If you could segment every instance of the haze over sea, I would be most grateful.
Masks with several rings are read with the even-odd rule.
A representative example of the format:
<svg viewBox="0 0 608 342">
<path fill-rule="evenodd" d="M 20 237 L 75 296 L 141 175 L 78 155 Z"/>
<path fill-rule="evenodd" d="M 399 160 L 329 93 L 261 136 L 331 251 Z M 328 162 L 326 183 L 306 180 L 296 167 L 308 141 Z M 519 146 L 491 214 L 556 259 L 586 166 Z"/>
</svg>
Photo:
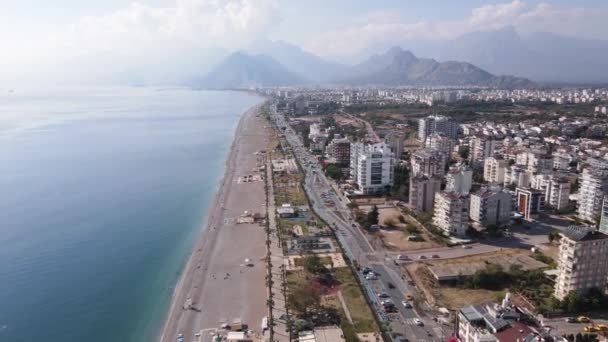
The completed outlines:
<svg viewBox="0 0 608 342">
<path fill-rule="evenodd" d="M 96 88 L 92 89 L 60 89 L 49 91 L 0 91 L 0 341 L 84 341 L 91 342 L 154 341 L 159 331 L 178 275 L 204 220 L 205 212 L 223 172 L 224 164 L 240 114 L 263 99 L 245 93 L 231 92 L 206 92 L 181 89 L 117 88 Z"/>
</svg>

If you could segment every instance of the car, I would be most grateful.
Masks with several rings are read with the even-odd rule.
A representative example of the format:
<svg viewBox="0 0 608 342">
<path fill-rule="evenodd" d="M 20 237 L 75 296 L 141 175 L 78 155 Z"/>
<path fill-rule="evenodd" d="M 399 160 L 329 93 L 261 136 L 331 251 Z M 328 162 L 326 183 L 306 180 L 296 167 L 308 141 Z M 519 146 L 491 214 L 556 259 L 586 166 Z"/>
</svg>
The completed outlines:
<svg viewBox="0 0 608 342">
<path fill-rule="evenodd" d="M 435 258 L 440 258 L 440 256 L 436 254 L 434 254 L 433 253 L 432 258 L 437 259 Z"/>
<path fill-rule="evenodd" d="M 472 247 L 473 246 L 466 245 L 462 245 L 462 248 L 465 249 L 471 249 Z"/>
<path fill-rule="evenodd" d="M 412 308 L 412 306 L 410 302 L 404 300 L 403 302 L 402 300 L 402 305 L 406 308 Z"/>
<path fill-rule="evenodd" d="M 423 255 L 420 255 L 418 258 L 418 259 L 423 260 L 423 259 L 427 259 L 427 257 Z"/>
<path fill-rule="evenodd" d="M 413 300 L 413 296 L 410 294 L 406 294 L 405 296 L 406 300 L 410 301 Z"/>
<path fill-rule="evenodd" d="M 589 317 L 583 316 L 579 316 L 577 319 L 578 322 L 583 323 L 589 323 L 590 321 Z"/>
<path fill-rule="evenodd" d="M 388 283 L 387 285 L 389 289 L 395 289 L 395 285 L 393 283 L 389 282 Z"/>
<path fill-rule="evenodd" d="M 399 254 L 397 258 L 399 260 L 407 260 L 410 258 L 407 255 L 403 254 Z"/>
<path fill-rule="evenodd" d="M 601 331 L 595 326 L 587 326 L 583 328 L 584 332 L 596 332 Z"/>
<path fill-rule="evenodd" d="M 414 318 L 414 323 L 419 326 L 424 326 L 424 322 L 418 318 L 416 318 L 418 317 Z"/>
<path fill-rule="evenodd" d="M 363 267 L 361 271 L 364 275 L 368 274 L 368 273 L 372 272 L 371 268 L 367 267 Z"/>
<path fill-rule="evenodd" d="M 603 324 L 599 324 L 595 325 L 598 330 L 602 332 L 604 332 L 608 331 L 608 326 Z"/>
<path fill-rule="evenodd" d="M 177 336 L 176 341 L 179 342 L 183 342 L 184 340 L 184 335 L 181 333 L 180 332 Z"/>
<path fill-rule="evenodd" d="M 578 322 L 577 318 L 573 317 L 568 317 L 564 320 L 568 323 L 578 323 Z"/>
<path fill-rule="evenodd" d="M 390 297 L 387 293 L 381 292 L 383 293 L 379 293 L 377 294 L 379 298 L 390 298 Z"/>
</svg>

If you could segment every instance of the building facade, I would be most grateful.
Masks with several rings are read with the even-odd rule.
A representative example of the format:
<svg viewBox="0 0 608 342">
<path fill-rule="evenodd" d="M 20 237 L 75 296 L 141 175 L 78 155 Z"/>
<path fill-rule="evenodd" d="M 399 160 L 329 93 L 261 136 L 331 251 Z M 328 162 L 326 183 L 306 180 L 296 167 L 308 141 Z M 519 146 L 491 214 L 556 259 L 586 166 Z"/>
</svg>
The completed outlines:
<svg viewBox="0 0 608 342">
<path fill-rule="evenodd" d="M 327 152 L 330 157 L 334 158 L 336 163 L 340 166 L 349 166 L 351 158 L 350 150 L 351 144 L 348 138 L 335 138 L 327 145 Z"/>
<path fill-rule="evenodd" d="M 433 224 L 443 230 L 448 235 L 462 237 L 466 236 L 466 231 L 468 227 L 468 213 L 469 201 L 468 196 L 455 192 L 450 192 L 444 191 L 436 194 L 434 201 L 434 209 Z"/>
<path fill-rule="evenodd" d="M 485 158 L 489 157 L 493 155 L 496 149 L 496 140 L 486 137 L 472 137 L 469 142 L 469 160 L 473 163 L 477 165 L 483 164 Z"/>
<path fill-rule="evenodd" d="M 484 178 L 487 182 L 503 184 L 505 179 L 505 173 L 508 166 L 508 161 L 501 158 L 493 157 L 489 157 L 484 159 Z"/>
<path fill-rule="evenodd" d="M 445 173 L 445 169 L 447 161 L 447 157 L 444 153 L 427 149 L 423 149 L 412 153 L 410 161 L 411 165 L 411 174 L 413 177 L 424 176 L 430 177 L 435 176 L 443 176 Z"/>
<path fill-rule="evenodd" d="M 393 153 L 396 160 L 400 159 L 403 153 L 405 136 L 404 132 L 400 131 L 391 131 L 385 136 L 385 140 L 391 149 Z"/>
<path fill-rule="evenodd" d="M 381 193 L 387 190 L 394 184 L 394 161 L 393 154 L 388 145 L 382 143 L 378 144 L 373 144 L 353 143 L 350 150 L 351 155 L 350 170 L 350 176 L 358 186 L 358 193 L 363 194 L 370 194 Z"/>
<path fill-rule="evenodd" d="M 457 139 L 458 131 L 458 123 L 452 119 L 444 116 L 431 116 L 424 118 L 419 119 L 419 124 L 418 137 L 420 141 L 425 142 L 427 137 L 428 136 L 435 133 L 443 134 L 450 139 L 454 140 Z"/>
<path fill-rule="evenodd" d="M 469 215 L 470 219 L 478 224 L 489 225 L 501 225 L 509 222 L 512 212 L 512 196 L 497 187 L 490 187 L 488 188 L 483 188 L 472 194 L 470 198 Z"/>
<path fill-rule="evenodd" d="M 517 187 L 515 192 L 516 200 L 516 210 L 519 214 L 523 215 L 524 219 L 529 220 L 533 218 L 544 209 L 545 195 L 541 190 L 531 189 L 529 188 Z"/>
<path fill-rule="evenodd" d="M 473 171 L 469 168 L 465 166 L 458 166 L 450 168 L 446 176 L 446 191 L 457 192 L 461 194 L 467 194 L 470 192 L 472 185 L 472 179 Z"/>
<path fill-rule="evenodd" d="M 562 301 L 571 291 L 584 294 L 594 287 L 605 291 L 608 272 L 608 235 L 587 226 L 571 226 L 561 233 L 558 262 L 558 275 L 556 281 L 554 296 Z"/>
<path fill-rule="evenodd" d="M 420 177 L 410 177 L 409 200 L 409 206 L 414 210 L 420 212 L 427 212 L 432 210 L 434 205 L 435 194 L 441 190 L 441 179 L 437 177 L 418 176 Z"/>
<path fill-rule="evenodd" d="M 577 213 L 578 217 L 589 222 L 597 223 L 598 219 L 601 214 L 601 211 L 604 195 L 608 194 L 608 171 L 604 169 L 594 168 L 585 168 L 580 177 L 579 199 L 578 202 Z"/>
</svg>

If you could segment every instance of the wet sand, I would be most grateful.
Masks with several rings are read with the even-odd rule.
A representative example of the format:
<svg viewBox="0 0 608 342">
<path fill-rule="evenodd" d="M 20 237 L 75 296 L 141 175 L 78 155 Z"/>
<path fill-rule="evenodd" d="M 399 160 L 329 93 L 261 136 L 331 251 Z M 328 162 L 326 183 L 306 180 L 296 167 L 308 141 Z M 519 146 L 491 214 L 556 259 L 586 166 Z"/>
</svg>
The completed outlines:
<svg viewBox="0 0 608 342">
<path fill-rule="evenodd" d="M 254 153 L 267 148 L 266 120 L 257 116 L 260 107 L 254 107 L 243 114 L 236 129 L 235 136 L 225 168 L 225 173 L 208 211 L 206 223 L 176 286 L 168 313 L 160 337 L 161 342 L 175 341 L 178 334 L 183 334 L 185 342 L 197 341 L 195 334 L 203 331 L 201 341 L 210 341 L 212 333 L 223 324 L 239 320 L 248 325 L 250 329 L 260 333 L 262 320 L 267 314 L 267 294 L 265 282 L 265 265 L 263 259 L 266 253 L 264 228 L 258 224 L 236 224 L 236 219 L 246 211 L 253 213 L 265 213 L 265 194 L 263 181 L 239 182 L 240 177 L 259 173 L 254 171 L 261 156 Z M 193 309 L 183 309 L 186 302 L 192 302 Z M 245 265 L 245 259 L 251 259 L 253 266 L 249 267 Z"/>
</svg>

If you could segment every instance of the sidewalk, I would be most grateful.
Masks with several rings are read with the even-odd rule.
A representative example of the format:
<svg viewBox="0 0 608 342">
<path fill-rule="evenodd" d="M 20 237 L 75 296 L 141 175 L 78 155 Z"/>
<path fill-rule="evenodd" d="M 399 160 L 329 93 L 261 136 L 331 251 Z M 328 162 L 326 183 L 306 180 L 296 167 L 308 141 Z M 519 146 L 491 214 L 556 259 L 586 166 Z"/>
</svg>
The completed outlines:
<svg viewBox="0 0 608 342">
<path fill-rule="evenodd" d="M 273 333 L 273 340 L 281 342 L 286 341 L 290 341 L 289 333 L 287 329 L 287 321 L 280 317 L 286 317 L 287 313 L 286 306 L 286 299 L 282 287 L 284 280 L 284 269 L 283 267 L 284 257 L 276 221 L 276 210 L 274 198 L 274 188 L 272 174 L 272 166 L 269 158 L 266 166 L 268 189 L 268 218 L 270 233 L 270 254 L 272 267 L 270 271 L 270 276 L 272 280 L 272 286 L 270 289 L 270 295 L 274 303 L 272 310 L 273 324 L 269 327 Z"/>
</svg>

